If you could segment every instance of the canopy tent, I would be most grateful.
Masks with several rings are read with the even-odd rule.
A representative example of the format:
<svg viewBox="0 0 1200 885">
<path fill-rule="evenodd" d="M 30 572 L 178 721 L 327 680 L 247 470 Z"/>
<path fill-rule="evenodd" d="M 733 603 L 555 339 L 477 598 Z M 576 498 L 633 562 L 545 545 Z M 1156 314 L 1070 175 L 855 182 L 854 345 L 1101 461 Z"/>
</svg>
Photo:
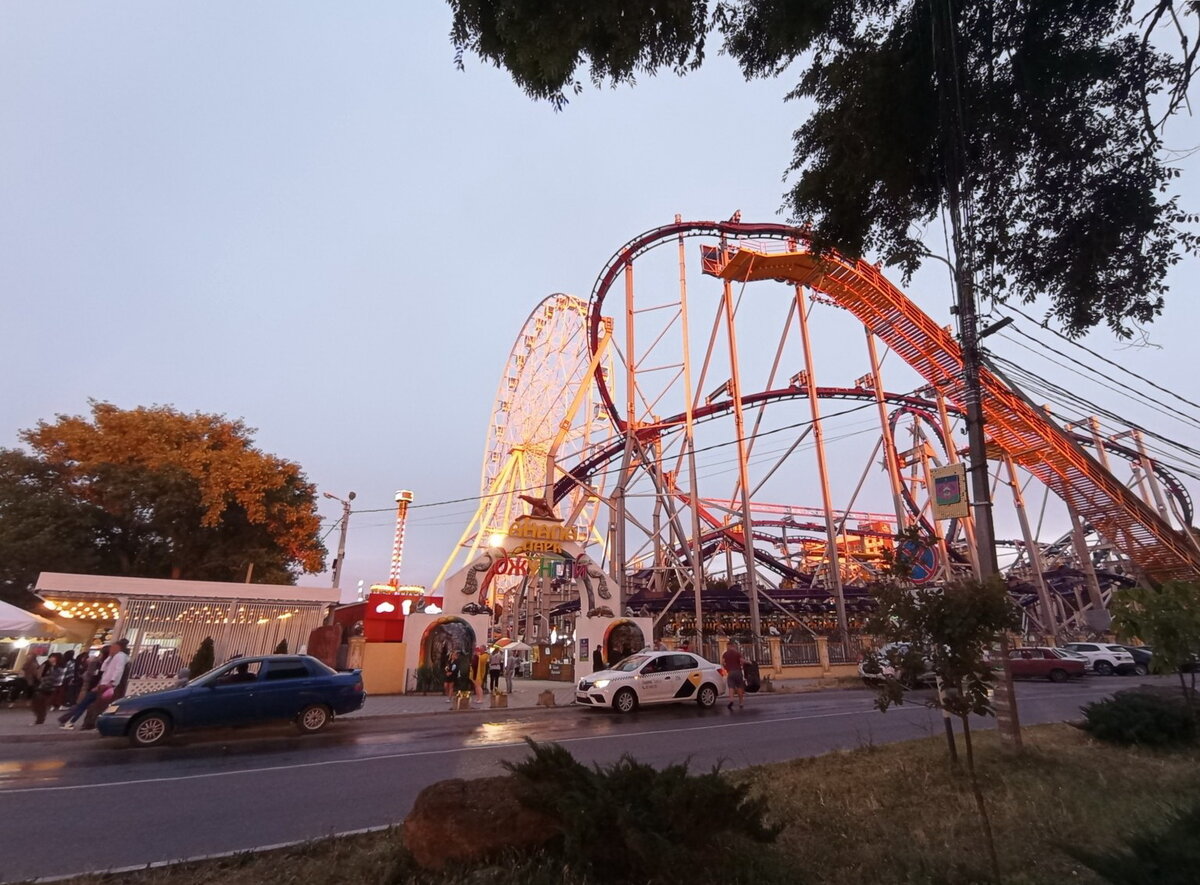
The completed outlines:
<svg viewBox="0 0 1200 885">
<path fill-rule="evenodd" d="M 53 638 L 63 635 L 64 631 L 53 621 L 0 600 L 0 638 Z"/>
</svg>

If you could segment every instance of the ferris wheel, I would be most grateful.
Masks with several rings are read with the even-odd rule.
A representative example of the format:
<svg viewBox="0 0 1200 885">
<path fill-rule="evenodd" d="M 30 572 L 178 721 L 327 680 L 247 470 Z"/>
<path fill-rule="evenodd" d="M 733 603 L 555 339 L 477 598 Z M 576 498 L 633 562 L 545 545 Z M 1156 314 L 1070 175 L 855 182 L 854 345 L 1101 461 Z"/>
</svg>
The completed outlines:
<svg viewBox="0 0 1200 885">
<path fill-rule="evenodd" d="M 559 292 L 542 300 L 528 316 L 509 353 L 496 392 L 484 449 L 480 482 L 481 500 L 474 516 L 434 585 L 438 585 L 455 561 L 470 563 L 479 550 L 491 546 L 489 538 L 506 533 L 516 517 L 531 513 L 531 505 L 522 497 L 543 498 L 547 485 L 547 470 L 553 456 L 554 463 L 575 463 L 582 453 L 613 436 L 613 428 L 597 394 L 593 371 L 607 377 L 612 369 L 611 353 L 594 363 L 587 332 L 588 301 Z M 602 541 L 595 528 L 598 512 L 595 482 L 590 492 L 578 488 L 558 503 L 558 515 L 567 523 L 583 529 L 591 541 Z"/>
</svg>

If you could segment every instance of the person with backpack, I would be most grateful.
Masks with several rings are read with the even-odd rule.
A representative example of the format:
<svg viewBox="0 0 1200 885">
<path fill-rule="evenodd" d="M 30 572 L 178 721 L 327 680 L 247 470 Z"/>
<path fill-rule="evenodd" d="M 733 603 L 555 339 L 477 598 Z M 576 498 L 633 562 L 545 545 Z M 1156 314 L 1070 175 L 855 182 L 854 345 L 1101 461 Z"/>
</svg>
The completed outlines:
<svg viewBox="0 0 1200 885">
<path fill-rule="evenodd" d="M 731 711 L 735 705 L 732 695 L 736 695 L 739 709 L 744 707 L 745 687 L 746 687 L 743 669 L 744 660 L 736 642 L 731 639 L 722 657 L 722 666 L 727 670 L 727 684 L 731 696 L 728 706 Z"/>
</svg>

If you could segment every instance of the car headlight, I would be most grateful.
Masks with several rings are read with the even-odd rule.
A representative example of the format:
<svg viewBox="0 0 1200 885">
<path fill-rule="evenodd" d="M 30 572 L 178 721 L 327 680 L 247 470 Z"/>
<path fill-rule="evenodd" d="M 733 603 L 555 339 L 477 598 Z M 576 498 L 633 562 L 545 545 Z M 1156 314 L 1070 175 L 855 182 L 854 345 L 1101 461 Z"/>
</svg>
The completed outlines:
<svg viewBox="0 0 1200 885">
<path fill-rule="evenodd" d="M 107 714 L 119 712 L 119 705 L 114 703 L 109 705 L 104 712 Z"/>
<path fill-rule="evenodd" d="M 611 680 L 607 679 L 602 679 L 594 682 L 594 687 L 597 688 L 602 689 L 606 687 L 610 684 Z"/>
</svg>

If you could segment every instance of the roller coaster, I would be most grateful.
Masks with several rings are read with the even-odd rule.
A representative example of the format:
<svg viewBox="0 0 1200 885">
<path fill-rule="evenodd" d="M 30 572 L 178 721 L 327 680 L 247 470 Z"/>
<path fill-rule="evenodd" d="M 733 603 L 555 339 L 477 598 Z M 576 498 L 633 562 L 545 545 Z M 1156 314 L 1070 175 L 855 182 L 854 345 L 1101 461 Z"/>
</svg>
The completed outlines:
<svg viewBox="0 0 1200 885">
<path fill-rule="evenodd" d="M 943 580 L 972 572 L 972 520 L 937 520 L 930 499 L 932 469 L 960 461 L 964 388 L 961 351 L 951 330 L 941 326 L 870 264 L 812 251 L 806 231 L 785 225 L 730 221 L 677 221 L 639 235 L 617 250 L 603 267 L 587 302 L 558 294 L 544 301 L 518 336 L 498 393 L 484 465 L 483 501 L 454 554 L 466 558 L 540 497 L 593 540 L 596 556 L 621 577 L 625 603 L 664 616 L 685 606 L 700 625 L 710 584 L 741 587 L 731 604 L 746 610 L 759 633 L 759 599 L 786 615 L 825 605 L 843 636 L 893 537 L 910 525 L 931 539 L 926 580 Z M 1002 541 L 1010 588 L 1026 609 L 1030 632 L 1083 631 L 1120 585 L 1200 576 L 1200 550 L 1191 531 L 1193 503 L 1185 483 L 1141 447 L 1057 424 L 993 366 L 982 371 L 982 402 L 996 502 L 1011 494 L 1010 517 L 997 523 L 1017 537 Z M 1033 478 L 1053 502 L 1054 540 L 1044 543 L 1030 522 L 1024 496 Z M 817 370 L 842 372 L 857 359 L 861 373 L 851 385 L 818 385 Z M 532 383 L 521 379 L 529 365 L 558 367 Z M 1110 469 L 1114 461 L 1132 466 L 1132 489 Z M 855 510 L 863 497 L 886 502 L 884 513 Z M 523 415 L 524 427 L 496 444 L 514 414 Z M 765 498 L 818 501 L 817 506 L 763 504 Z M 892 390 L 884 387 L 882 367 L 891 354 L 904 364 L 888 368 Z M 856 323 L 865 349 L 859 358 L 849 352 Z M 569 323 L 544 334 L 556 309 Z M 854 484 L 848 465 L 864 465 Z M 856 429 L 864 416 L 875 429 Z M 538 469 L 520 467 L 531 456 Z"/>
</svg>

